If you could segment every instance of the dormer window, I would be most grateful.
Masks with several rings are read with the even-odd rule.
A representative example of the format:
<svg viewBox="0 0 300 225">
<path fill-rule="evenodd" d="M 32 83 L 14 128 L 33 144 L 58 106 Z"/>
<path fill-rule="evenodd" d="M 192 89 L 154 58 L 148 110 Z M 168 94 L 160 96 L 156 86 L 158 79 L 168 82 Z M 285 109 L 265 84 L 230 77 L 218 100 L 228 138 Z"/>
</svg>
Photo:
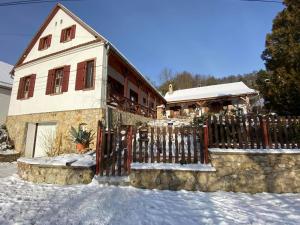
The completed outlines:
<svg viewBox="0 0 300 225">
<path fill-rule="evenodd" d="M 51 44 L 51 41 L 52 35 L 48 35 L 40 39 L 39 44 L 38 50 L 44 50 L 49 48 Z"/>
<path fill-rule="evenodd" d="M 75 38 L 76 26 L 77 25 L 73 25 L 73 26 L 68 27 L 62 30 L 61 33 L 61 37 L 60 42 L 66 42 L 70 41 Z"/>
</svg>

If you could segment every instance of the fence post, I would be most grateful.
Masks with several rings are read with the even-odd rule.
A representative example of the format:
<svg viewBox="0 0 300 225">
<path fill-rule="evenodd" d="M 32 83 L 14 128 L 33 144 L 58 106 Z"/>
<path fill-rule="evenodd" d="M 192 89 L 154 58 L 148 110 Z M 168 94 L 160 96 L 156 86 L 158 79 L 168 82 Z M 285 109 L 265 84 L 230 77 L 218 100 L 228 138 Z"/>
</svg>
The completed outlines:
<svg viewBox="0 0 300 225">
<path fill-rule="evenodd" d="M 263 147 L 265 148 L 269 148 L 269 136 L 266 122 L 265 118 L 261 117 L 261 122 L 263 137 Z"/>
<path fill-rule="evenodd" d="M 131 125 L 129 128 L 127 140 L 127 155 L 128 153 L 127 160 L 127 167 L 128 173 L 129 175 L 131 170 L 132 154 L 132 131 L 133 129 Z"/>
<path fill-rule="evenodd" d="M 103 133 L 102 128 L 102 124 L 100 120 L 98 121 L 97 132 L 96 149 L 96 175 L 99 175 L 100 169 L 100 163 L 102 163 L 101 155 L 102 147 L 101 149 L 102 141 L 102 137 Z"/>
<path fill-rule="evenodd" d="M 203 126 L 204 130 L 204 163 L 207 164 L 208 164 L 208 145 L 209 141 L 208 132 L 208 126 L 206 125 Z"/>
</svg>

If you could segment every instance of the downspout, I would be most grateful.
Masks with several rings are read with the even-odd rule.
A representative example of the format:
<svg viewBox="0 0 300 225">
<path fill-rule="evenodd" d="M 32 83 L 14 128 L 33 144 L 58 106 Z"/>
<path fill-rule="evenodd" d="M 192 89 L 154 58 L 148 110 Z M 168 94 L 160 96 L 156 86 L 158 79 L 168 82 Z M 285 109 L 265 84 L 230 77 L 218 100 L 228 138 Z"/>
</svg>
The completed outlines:
<svg viewBox="0 0 300 225">
<path fill-rule="evenodd" d="M 107 99 L 107 89 L 108 71 L 108 58 L 110 46 L 109 42 L 107 40 L 104 45 L 103 55 L 103 59 L 102 76 L 102 98 L 101 96 L 102 102 L 101 101 L 102 108 L 106 109 L 105 110 L 105 123 L 104 123 L 107 128 L 109 116 L 108 114 Z"/>
</svg>

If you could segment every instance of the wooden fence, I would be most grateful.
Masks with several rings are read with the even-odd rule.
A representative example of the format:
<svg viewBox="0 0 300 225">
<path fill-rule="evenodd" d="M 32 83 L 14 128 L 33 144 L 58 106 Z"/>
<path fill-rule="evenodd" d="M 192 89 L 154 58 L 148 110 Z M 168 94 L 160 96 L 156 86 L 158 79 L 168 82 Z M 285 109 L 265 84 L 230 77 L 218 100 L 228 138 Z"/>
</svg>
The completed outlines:
<svg viewBox="0 0 300 225">
<path fill-rule="evenodd" d="M 132 162 L 149 163 L 179 163 L 183 164 L 198 163 L 208 163 L 208 130 L 206 126 L 197 128 L 192 128 L 188 127 L 184 128 L 160 127 L 145 127 L 137 128 L 133 126 L 121 126 L 115 129 L 105 129 L 99 121 L 98 124 L 96 151 L 96 174 L 103 176 L 119 176 L 128 175 L 130 172 L 130 166 Z"/>
<path fill-rule="evenodd" d="M 207 124 L 209 128 L 209 148 L 222 148 L 255 149 L 273 149 L 284 148 L 288 149 L 300 147 L 300 117 L 284 117 L 270 116 L 266 117 L 262 116 L 246 116 L 238 117 L 218 116 L 220 117 L 213 116 L 208 119 Z"/>
</svg>

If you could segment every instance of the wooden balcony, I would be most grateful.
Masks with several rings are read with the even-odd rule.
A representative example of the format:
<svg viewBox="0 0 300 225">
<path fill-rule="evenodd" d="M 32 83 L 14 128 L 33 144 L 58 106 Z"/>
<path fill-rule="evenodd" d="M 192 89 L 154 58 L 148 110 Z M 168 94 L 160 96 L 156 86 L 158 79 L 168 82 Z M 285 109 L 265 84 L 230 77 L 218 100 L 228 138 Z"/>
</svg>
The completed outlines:
<svg viewBox="0 0 300 225">
<path fill-rule="evenodd" d="M 107 104 L 111 106 L 115 107 L 120 110 L 136 114 L 143 116 L 152 118 L 156 118 L 156 110 L 150 108 L 142 105 L 132 100 L 117 93 L 114 93 L 112 92 L 108 94 L 107 100 Z"/>
</svg>

